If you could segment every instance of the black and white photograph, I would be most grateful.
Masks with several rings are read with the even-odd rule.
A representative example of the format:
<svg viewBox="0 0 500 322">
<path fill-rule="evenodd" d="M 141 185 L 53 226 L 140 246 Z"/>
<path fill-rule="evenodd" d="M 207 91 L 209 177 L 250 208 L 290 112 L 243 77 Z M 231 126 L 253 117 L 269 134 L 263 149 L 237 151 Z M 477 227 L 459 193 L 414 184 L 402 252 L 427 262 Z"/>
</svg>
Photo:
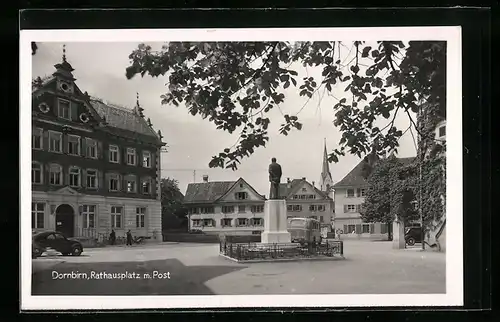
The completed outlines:
<svg viewBox="0 0 500 322">
<path fill-rule="evenodd" d="M 460 27 L 404 27 L 398 28 L 331 28 L 183 30 L 45 30 L 21 32 L 21 109 L 22 217 L 22 307 L 26 309 L 73 309 L 265 307 L 406 306 L 462 305 L 463 297 L 462 239 L 461 68 Z"/>
</svg>

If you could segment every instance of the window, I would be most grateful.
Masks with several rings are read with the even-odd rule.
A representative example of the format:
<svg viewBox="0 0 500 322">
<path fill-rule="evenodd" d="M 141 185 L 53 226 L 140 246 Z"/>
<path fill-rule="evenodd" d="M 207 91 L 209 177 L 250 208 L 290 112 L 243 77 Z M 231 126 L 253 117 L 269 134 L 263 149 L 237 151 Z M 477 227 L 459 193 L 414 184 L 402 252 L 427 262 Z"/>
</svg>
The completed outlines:
<svg viewBox="0 0 500 322">
<path fill-rule="evenodd" d="M 135 165 L 136 163 L 136 153 L 135 149 L 131 148 L 127 148 L 127 164 L 130 165 Z"/>
<path fill-rule="evenodd" d="M 82 205 L 81 208 L 81 212 L 83 223 L 83 228 L 95 228 L 96 205 Z"/>
<path fill-rule="evenodd" d="M 300 195 L 300 199 L 306 199 L 306 195 Z"/>
<path fill-rule="evenodd" d="M 446 126 L 441 126 L 438 131 L 438 134 L 440 138 L 445 136 L 446 134 Z"/>
<path fill-rule="evenodd" d="M 362 197 L 366 196 L 366 189 L 360 189 L 360 196 Z"/>
<path fill-rule="evenodd" d="M 111 227 L 114 228 L 122 228 L 122 215 L 123 207 L 119 206 L 112 206 L 111 209 Z"/>
<path fill-rule="evenodd" d="M 135 193 L 137 190 L 136 177 L 132 175 L 127 175 L 125 180 L 126 182 L 126 191 L 129 193 Z"/>
<path fill-rule="evenodd" d="M 118 146 L 114 145 L 110 145 L 109 148 L 109 162 L 116 163 L 120 162 L 119 161 L 119 150 Z"/>
<path fill-rule="evenodd" d="M 201 220 L 199 219 L 196 219 L 192 220 L 192 226 L 195 227 L 200 227 L 201 225 Z"/>
<path fill-rule="evenodd" d="M 65 100 L 59 99 L 58 104 L 58 115 L 59 117 L 67 120 L 71 120 L 70 106 L 70 102 Z"/>
<path fill-rule="evenodd" d="M 32 138 L 32 148 L 35 149 L 39 149 L 39 150 L 43 149 L 43 130 L 39 128 L 35 128 L 33 129 Z"/>
<path fill-rule="evenodd" d="M 301 189 L 303 191 L 301 192 L 306 192 L 307 190 L 305 187 Z"/>
<path fill-rule="evenodd" d="M 314 195 L 308 195 L 308 199 L 316 199 L 316 196 Z"/>
<path fill-rule="evenodd" d="M 214 222 L 213 219 L 203 219 L 202 222 L 203 222 L 203 226 L 209 227 L 213 227 L 214 226 Z"/>
<path fill-rule="evenodd" d="M 62 185 L 62 168 L 61 166 L 56 164 L 51 164 L 49 170 L 49 181 L 51 185 Z"/>
<path fill-rule="evenodd" d="M 232 225 L 232 219 L 228 218 L 223 218 L 221 221 L 221 226 L 224 227 L 231 227 Z"/>
<path fill-rule="evenodd" d="M 355 227 L 356 229 L 355 225 L 347 225 L 347 229 L 346 233 L 355 233 Z"/>
<path fill-rule="evenodd" d="M 299 196 L 298 195 L 294 195 L 293 198 L 294 199 L 299 199 Z"/>
<path fill-rule="evenodd" d="M 80 155 L 80 138 L 79 136 L 69 135 L 68 138 L 68 154 L 75 155 Z"/>
<path fill-rule="evenodd" d="M 309 208 L 310 211 L 316 211 L 316 205 L 310 205 Z"/>
<path fill-rule="evenodd" d="M 253 218 L 253 225 L 256 226 L 263 226 L 263 219 L 261 218 Z"/>
<path fill-rule="evenodd" d="M 357 209 L 356 205 L 346 205 L 347 212 L 356 212 L 356 207 Z"/>
<path fill-rule="evenodd" d="M 293 205 L 293 211 L 298 212 L 302 211 L 302 206 L 300 205 Z"/>
<path fill-rule="evenodd" d="M 322 216 L 320 216 L 320 222 L 323 223 L 324 221 L 324 217 Z"/>
<path fill-rule="evenodd" d="M 214 212 L 214 207 L 212 206 L 208 207 L 201 207 L 200 209 L 200 213 L 205 214 L 213 214 Z"/>
<path fill-rule="evenodd" d="M 199 213 L 198 209 L 199 210 L 197 207 L 192 207 L 194 208 L 189 208 L 189 210 L 188 210 L 190 214 L 197 214 Z"/>
<path fill-rule="evenodd" d="M 255 205 L 251 206 L 251 212 L 256 213 L 260 213 L 264 212 L 264 206 L 262 205 Z"/>
<path fill-rule="evenodd" d="M 222 212 L 225 213 L 234 213 L 234 206 L 222 206 Z"/>
<path fill-rule="evenodd" d="M 244 205 L 239 205 L 238 208 L 238 212 L 241 213 L 245 213 L 246 211 L 246 206 Z"/>
<path fill-rule="evenodd" d="M 370 228 L 369 224 L 363 224 L 362 227 L 362 233 L 368 233 L 370 232 Z"/>
<path fill-rule="evenodd" d="M 355 196 L 354 191 L 354 189 L 347 189 L 347 197 L 353 197 Z"/>
<path fill-rule="evenodd" d="M 86 173 L 86 187 L 92 189 L 97 189 L 97 170 L 92 169 L 88 169 Z"/>
<path fill-rule="evenodd" d="M 151 192 L 151 179 L 149 178 L 144 178 L 142 182 L 142 190 L 143 194 L 150 194 Z"/>
<path fill-rule="evenodd" d="M 143 157 L 143 167 L 150 168 L 151 168 L 151 153 L 148 151 L 143 151 L 142 155 Z"/>
<path fill-rule="evenodd" d="M 244 200 L 248 198 L 248 196 L 247 192 L 236 192 L 235 195 L 235 199 L 238 200 Z"/>
<path fill-rule="evenodd" d="M 318 205 L 317 207 L 318 211 L 322 212 L 325 211 L 325 205 Z"/>
<path fill-rule="evenodd" d="M 144 207 L 137 207 L 136 210 L 136 228 L 144 228 L 145 226 L 145 220 L 146 208 Z"/>
<path fill-rule="evenodd" d="M 40 163 L 36 162 L 32 162 L 32 183 L 37 184 L 42 184 L 42 166 Z"/>
<path fill-rule="evenodd" d="M 70 167 L 69 170 L 69 185 L 72 187 L 79 187 L 80 185 L 80 180 L 81 172 L 80 168 L 74 167 Z"/>
<path fill-rule="evenodd" d="M 247 226 L 248 224 L 248 219 L 244 218 L 238 218 L 237 221 L 237 226 Z"/>
<path fill-rule="evenodd" d="M 118 191 L 119 189 L 119 175 L 117 174 L 109 174 L 109 191 Z"/>
<path fill-rule="evenodd" d="M 94 140 L 89 138 L 86 138 L 86 156 L 90 158 L 97 158 L 97 141 Z"/>
<path fill-rule="evenodd" d="M 32 203 L 32 227 L 33 229 L 37 229 L 44 228 L 44 216 L 45 204 L 43 203 Z"/>
<path fill-rule="evenodd" d="M 62 151 L 62 133 L 58 132 L 49 131 L 49 150 L 50 152 L 54 152 L 61 153 Z"/>
</svg>

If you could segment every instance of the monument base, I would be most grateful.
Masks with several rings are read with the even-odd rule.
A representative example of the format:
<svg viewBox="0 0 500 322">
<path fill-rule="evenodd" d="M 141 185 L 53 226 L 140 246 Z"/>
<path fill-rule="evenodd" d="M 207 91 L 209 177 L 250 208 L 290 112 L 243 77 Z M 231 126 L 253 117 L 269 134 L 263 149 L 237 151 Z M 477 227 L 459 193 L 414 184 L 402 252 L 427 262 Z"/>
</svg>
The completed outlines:
<svg viewBox="0 0 500 322">
<path fill-rule="evenodd" d="M 278 243 L 283 244 L 287 243 L 291 243 L 291 237 L 290 233 L 286 231 L 287 232 L 263 232 L 261 235 L 261 243 L 263 244 Z"/>
<path fill-rule="evenodd" d="M 267 244 L 270 243 L 291 243 L 291 236 L 287 229 L 287 224 L 286 201 L 282 199 L 276 200 L 268 200 L 265 202 L 264 213 L 264 230 L 261 236 L 261 243 Z"/>
</svg>

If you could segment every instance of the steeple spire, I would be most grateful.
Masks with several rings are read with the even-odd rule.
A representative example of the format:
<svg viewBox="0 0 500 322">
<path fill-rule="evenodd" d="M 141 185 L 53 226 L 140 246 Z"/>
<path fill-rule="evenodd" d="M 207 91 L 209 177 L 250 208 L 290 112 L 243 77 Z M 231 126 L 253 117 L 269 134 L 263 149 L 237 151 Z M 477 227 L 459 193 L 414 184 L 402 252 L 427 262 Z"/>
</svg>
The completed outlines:
<svg viewBox="0 0 500 322">
<path fill-rule="evenodd" d="M 57 69 L 56 70 L 53 74 L 54 76 L 58 76 L 64 78 L 68 80 L 73 81 L 75 80 L 72 73 L 74 70 L 72 67 L 68 62 L 66 56 L 66 46 L 67 45 L 63 44 L 62 51 L 62 62 L 55 65 L 53 66 Z"/>
<path fill-rule="evenodd" d="M 66 59 L 66 46 L 67 45 L 63 44 L 63 54 L 62 58 L 63 62 L 67 62 Z"/>
<path fill-rule="evenodd" d="M 329 168 L 328 155 L 326 144 L 326 137 L 324 140 L 324 151 L 323 156 L 322 169 L 320 181 L 320 187 L 321 191 L 329 192 L 330 189 L 333 185 L 333 181 L 331 173 Z"/>
</svg>

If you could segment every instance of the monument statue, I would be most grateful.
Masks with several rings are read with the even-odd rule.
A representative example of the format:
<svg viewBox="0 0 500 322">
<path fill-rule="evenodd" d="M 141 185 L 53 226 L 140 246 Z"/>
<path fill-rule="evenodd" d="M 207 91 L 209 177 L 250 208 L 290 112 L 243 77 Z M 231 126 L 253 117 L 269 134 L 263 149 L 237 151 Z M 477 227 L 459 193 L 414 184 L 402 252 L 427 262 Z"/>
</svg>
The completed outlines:
<svg viewBox="0 0 500 322">
<path fill-rule="evenodd" d="M 273 157 L 271 161 L 273 162 L 269 165 L 269 172 L 270 190 L 270 194 L 269 199 L 273 200 L 280 199 L 279 191 L 282 172 L 281 166 L 276 162 L 276 158 Z"/>
</svg>

